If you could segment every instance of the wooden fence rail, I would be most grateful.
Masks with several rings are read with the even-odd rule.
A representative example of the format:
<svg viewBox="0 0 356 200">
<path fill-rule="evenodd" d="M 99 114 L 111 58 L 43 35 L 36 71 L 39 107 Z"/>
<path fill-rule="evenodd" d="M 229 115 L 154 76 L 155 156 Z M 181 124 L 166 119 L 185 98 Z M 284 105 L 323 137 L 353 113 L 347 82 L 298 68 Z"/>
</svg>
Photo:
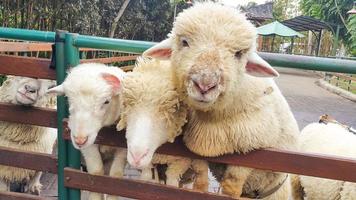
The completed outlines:
<svg viewBox="0 0 356 200">
<path fill-rule="evenodd" d="M 48 198 L 46 198 L 33 195 L 21 193 L 11 192 L 0 192 L 0 199 L 3 200 L 51 200 Z"/>
<path fill-rule="evenodd" d="M 65 186 L 73 188 L 88 190 L 90 191 L 123 196 L 131 198 L 146 200 L 153 200 L 151 199 L 160 200 L 187 199 L 202 200 L 230 200 L 233 198 L 225 196 L 212 193 L 205 193 L 197 191 L 186 189 L 178 188 L 170 186 L 142 181 L 130 179 L 121 178 L 119 179 L 107 176 L 103 176 L 91 175 L 87 173 L 69 168 L 65 168 L 64 172 L 65 180 Z"/>
<path fill-rule="evenodd" d="M 41 171 L 48 172 L 56 174 L 57 172 L 57 158 L 54 156 L 49 154 L 34 152 L 24 151 L 16 149 L 10 148 L 0 147 L 0 164 L 10 166 L 29 169 Z"/>
<path fill-rule="evenodd" d="M 207 160 L 212 162 L 243 166 L 259 169 L 276 171 L 313 176 L 346 181 L 356 182 L 356 160 L 346 158 L 317 154 L 305 153 L 283 150 L 271 149 L 257 150 L 244 155 L 234 153 L 236 154 L 227 155 L 216 157 L 201 157 L 189 151 L 184 145 L 181 137 L 177 137 L 174 143 L 168 143 L 161 146 L 157 151 L 157 153 L 166 154 L 176 156 L 188 157 L 194 159 L 200 159 Z M 114 127 L 102 129 L 98 135 L 96 143 L 101 144 L 126 148 L 126 141 L 124 131 L 118 133 Z M 65 120 L 64 123 L 65 131 L 63 135 L 65 139 L 70 140 L 70 131 Z"/>
<path fill-rule="evenodd" d="M 27 124 L 41 126 L 56 128 L 57 128 L 57 119 L 56 110 L 52 109 L 33 107 L 20 106 L 7 103 L 0 103 L 0 121 L 6 121 L 10 122 Z"/>
</svg>

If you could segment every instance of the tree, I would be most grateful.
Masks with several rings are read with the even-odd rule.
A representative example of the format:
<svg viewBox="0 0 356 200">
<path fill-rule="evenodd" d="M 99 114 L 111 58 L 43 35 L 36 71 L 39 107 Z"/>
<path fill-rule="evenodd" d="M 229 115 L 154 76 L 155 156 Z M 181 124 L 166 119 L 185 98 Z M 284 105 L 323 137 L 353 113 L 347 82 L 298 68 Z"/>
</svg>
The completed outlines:
<svg viewBox="0 0 356 200">
<path fill-rule="evenodd" d="M 110 29 L 109 36 L 111 38 L 115 37 L 114 36 L 118 21 L 119 21 L 127 7 L 130 1 L 131 0 L 125 0 L 120 8 L 120 10 L 119 10 L 117 15 L 113 21 Z"/>
<path fill-rule="evenodd" d="M 351 9 L 353 4 L 353 0 L 302 0 L 300 5 L 303 12 L 303 14 L 322 20 L 330 24 L 333 29 L 333 32 L 336 32 L 336 27 L 339 26 L 341 27 L 340 33 L 340 37 L 345 45 L 347 46 L 350 53 L 355 46 L 356 46 L 355 41 L 351 39 L 355 37 L 353 32 L 349 30 L 354 30 L 355 23 L 352 18 L 347 24 L 347 11 Z"/>
</svg>

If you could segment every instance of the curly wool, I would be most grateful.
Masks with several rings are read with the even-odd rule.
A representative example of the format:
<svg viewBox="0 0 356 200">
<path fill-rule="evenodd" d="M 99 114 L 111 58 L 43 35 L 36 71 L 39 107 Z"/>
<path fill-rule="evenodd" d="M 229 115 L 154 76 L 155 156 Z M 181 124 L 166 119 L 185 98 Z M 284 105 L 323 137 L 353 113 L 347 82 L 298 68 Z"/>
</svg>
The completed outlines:
<svg viewBox="0 0 356 200">
<path fill-rule="evenodd" d="M 331 123 L 325 124 L 317 123 L 313 123 L 306 126 L 301 132 L 300 137 L 299 150 L 303 152 L 316 153 L 338 156 L 347 157 L 355 159 L 356 157 L 356 135 L 350 132 L 340 125 Z M 311 199 L 326 200 L 335 199 L 348 200 L 355 199 L 356 195 L 356 183 L 347 182 L 313 177 L 305 176 L 299 176 L 300 185 L 293 185 L 294 192 L 298 191 L 298 186 L 302 186 L 306 198 Z M 302 199 L 301 194 L 294 193 L 294 199 Z"/>
<path fill-rule="evenodd" d="M 136 116 L 136 109 L 140 111 L 146 110 L 151 113 L 154 113 L 154 118 L 160 118 L 164 123 L 165 127 L 168 131 L 164 132 L 164 134 L 168 134 L 169 142 L 173 142 L 176 137 L 182 133 L 182 126 L 186 123 L 187 109 L 179 100 L 178 95 L 174 86 L 172 70 L 169 62 L 139 58 L 133 72 L 129 73 L 123 81 L 123 90 L 122 88 L 123 104 L 124 109 L 121 115 L 121 119 L 118 125 L 119 130 L 127 127 L 127 118 L 129 114 L 135 116 Z M 159 154 L 154 154 L 151 162 L 155 165 L 159 164 L 168 166 L 164 172 L 166 178 L 165 182 L 170 185 L 173 183 L 169 181 L 180 179 L 180 184 L 186 184 L 182 178 L 183 174 L 187 174 L 190 168 L 197 177 L 194 183 L 194 187 L 199 190 L 207 190 L 208 182 L 207 176 L 208 170 L 203 163 L 186 158 Z M 187 175 L 185 178 L 190 179 L 191 175 Z"/>
<path fill-rule="evenodd" d="M 170 142 L 173 142 L 176 136 L 180 135 L 182 131 L 182 127 L 186 122 L 187 111 L 185 107 L 180 105 L 178 94 L 171 83 L 173 79 L 170 64 L 169 62 L 139 58 L 136 66 L 131 73 L 129 73 L 123 81 L 123 86 L 122 90 L 123 96 L 123 105 L 124 109 L 121 113 L 121 118 L 118 126 L 121 130 L 126 126 L 128 113 L 134 112 L 138 105 L 142 108 L 155 108 L 156 116 L 165 120 L 166 127 L 170 136 Z"/>
<path fill-rule="evenodd" d="M 234 9 L 211 3 L 205 3 L 196 5 L 179 14 L 173 28 L 171 38 L 173 42 L 171 59 L 174 71 L 176 85 L 181 97 L 191 110 L 184 133 L 184 142 L 191 151 L 203 156 L 218 156 L 237 152 L 246 153 L 258 149 L 267 148 L 294 149 L 296 146 L 299 129 L 287 102 L 271 78 L 260 78 L 251 76 L 246 73 L 245 67 L 249 54 L 255 50 L 256 30 L 251 23 L 247 21 L 245 17 Z M 215 103 L 202 109 L 196 107 L 187 96 L 188 77 L 191 72 L 188 66 L 201 66 L 201 68 L 214 69 L 217 65 L 221 70 L 223 82 L 222 91 Z M 241 180 L 245 180 L 242 193 L 253 194 L 255 190 L 263 193 L 282 182 L 287 174 L 256 170 L 233 166 L 228 166 L 225 175 L 226 184 L 233 192 L 227 192 L 239 195 Z M 287 182 L 274 194 L 267 198 L 271 199 L 288 199 L 289 191 Z M 182 38 L 188 40 L 190 48 L 182 46 Z M 235 59 L 233 52 L 241 51 L 241 57 Z M 207 23 L 206 19 L 211 19 Z"/>
<path fill-rule="evenodd" d="M 0 121 L 0 146 L 5 147 L 14 148 L 20 150 L 37 152 L 51 154 L 57 136 L 56 129 L 37 126 Z M 30 170 L 0 165 L 0 178 L 8 182 L 12 182 L 13 181 L 18 182 L 29 179 L 35 174 L 35 170 Z M 14 101 L 17 88 L 17 83 L 19 78 L 22 77 L 9 76 L 0 89 L 0 101 L 8 103 L 15 103 Z M 39 107 L 52 108 L 56 108 L 56 98 L 52 96 L 43 96 L 38 99 L 38 101 L 33 105 Z M 48 81 L 46 80 L 40 80 L 43 81 Z"/>
</svg>

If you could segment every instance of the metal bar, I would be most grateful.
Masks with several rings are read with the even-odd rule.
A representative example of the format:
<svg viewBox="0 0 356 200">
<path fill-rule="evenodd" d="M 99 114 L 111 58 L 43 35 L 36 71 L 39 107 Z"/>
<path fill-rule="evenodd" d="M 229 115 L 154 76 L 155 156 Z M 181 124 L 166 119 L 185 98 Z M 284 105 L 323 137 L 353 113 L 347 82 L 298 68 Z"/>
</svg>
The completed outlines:
<svg viewBox="0 0 356 200">
<path fill-rule="evenodd" d="M 339 59 L 325 58 L 309 56 L 304 56 L 272 53 L 260 52 L 259 55 L 269 63 L 274 66 L 289 68 L 303 69 L 308 70 L 324 71 L 333 72 L 347 73 L 352 74 L 356 74 L 356 61 L 351 60 Z"/>
<path fill-rule="evenodd" d="M 34 30 L 19 29 L 13 28 L 0 28 L 0 38 L 4 38 L 20 40 L 36 41 L 47 42 L 54 42 L 55 40 L 55 32 L 50 32 Z"/>
<path fill-rule="evenodd" d="M 325 71 L 347 73 L 356 74 L 356 61 L 350 62 L 338 59 L 319 58 L 303 56 L 289 55 L 282 54 L 264 53 L 260 53 L 266 61 L 273 65 L 281 67 L 304 69 L 310 70 Z M 150 42 L 127 40 L 98 37 L 88 36 L 82 35 L 78 35 L 74 40 L 73 44 L 78 47 L 82 47 L 97 48 L 109 50 L 119 50 L 136 53 L 140 53 L 157 43 Z M 0 28 L 0 37 L 6 37 L 16 39 L 26 39 L 36 41 L 42 41 L 47 40 L 43 37 L 46 37 L 44 33 L 50 33 L 52 32 L 36 31 L 30 31 L 31 33 L 40 35 L 33 38 L 26 37 L 21 35 L 22 31 L 28 34 L 28 30 L 18 29 L 10 29 L 13 30 L 19 31 L 19 33 L 8 33 L 9 28 Z"/>
<path fill-rule="evenodd" d="M 99 49 L 113 50 L 127 52 L 137 53 L 141 53 L 155 44 L 157 44 L 153 42 L 141 41 L 128 40 L 99 37 L 87 36 L 82 35 L 77 37 L 76 37 L 73 44 L 78 47 L 98 48 Z"/>
<path fill-rule="evenodd" d="M 68 112 L 67 101 L 64 96 L 57 96 L 57 128 L 58 154 L 58 200 L 68 200 L 68 189 L 64 185 L 64 167 L 68 166 L 67 161 L 67 149 L 66 147 L 68 142 L 63 139 L 62 134 L 64 130 L 62 124 L 63 119 L 68 116 Z M 65 37 L 65 31 L 56 31 L 55 52 L 55 58 L 56 58 L 55 62 L 56 71 L 57 85 L 61 84 L 64 80 L 66 75 L 66 70 L 64 62 L 65 58 L 64 57 L 64 40 L 60 39 Z"/>
<path fill-rule="evenodd" d="M 73 45 L 73 40 L 79 35 L 70 33 L 66 33 L 65 35 L 64 54 L 65 61 L 65 65 L 67 69 L 74 67 L 79 64 L 79 49 Z M 79 169 L 80 167 L 80 151 L 74 148 L 71 142 L 67 142 L 67 160 L 68 166 L 72 168 Z M 80 190 L 76 189 L 68 189 L 68 199 L 73 200 L 80 200 Z"/>
</svg>

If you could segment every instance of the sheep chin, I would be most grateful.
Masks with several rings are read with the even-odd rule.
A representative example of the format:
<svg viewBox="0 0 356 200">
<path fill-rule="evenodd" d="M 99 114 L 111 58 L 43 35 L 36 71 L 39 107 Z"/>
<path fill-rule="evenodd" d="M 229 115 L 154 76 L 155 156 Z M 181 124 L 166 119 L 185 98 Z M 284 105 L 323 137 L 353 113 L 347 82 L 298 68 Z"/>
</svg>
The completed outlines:
<svg viewBox="0 0 356 200">
<path fill-rule="evenodd" d="M 15 98 L 16 102 L 16 104 L 21 105 L 30 106 L 35 104 L 36 102 L 36 100 L 18 91 L 16 94 Z"/>
</svg>

